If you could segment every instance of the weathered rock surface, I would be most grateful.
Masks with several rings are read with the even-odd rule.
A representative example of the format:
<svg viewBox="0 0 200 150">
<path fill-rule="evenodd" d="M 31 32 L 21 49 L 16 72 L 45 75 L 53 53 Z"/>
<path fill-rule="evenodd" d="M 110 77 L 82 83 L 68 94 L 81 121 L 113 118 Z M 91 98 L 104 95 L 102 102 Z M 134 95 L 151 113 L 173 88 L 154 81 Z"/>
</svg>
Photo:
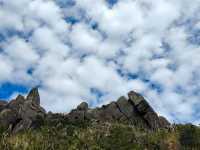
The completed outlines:
<svg viewBox="0 0 200 150">
<path fill-rule="evenodd" d="M 72 110 L 67 116 L 67 118 L 71 121 L 76 121 L 93 120 L 100 121 L 119 122 L 126 123 L 134 125 L 140 127 L 155 130 L 161 128 L 167 128 L 171 125 L 170 124 L 164 117 L 159 117 L 155 111 L 153 109 L 143 97 L 137 93 L 136 93 L 132 91 L 128 93 L 128 99 L 127 99 L 123 96 L 119 98 L 116 102 L 111 102 L 111 103 L 107 105 L 103 105 L 101 108 L 97 108 L 93 109 L 88 108 L 88 104 L 84 102 L 80 104 L 77 108 L 77 109 Z"/>
<path fill-rule="evenodd" d="M 18 95 L 16 99 L 12 100 L 8 103 L 0 100 L 0 125 L 7 127 L 11 131 L 15 133 L 23 130 L 36 128 L 40 125 L 40 121 L 45 119 L 54 122 L 60 122 L 66 120 L 71 122 L 75 121 L 79 121 L 94 120 L 98 122 L 117 122 L 129 124 L 147 129 L 155 130 L 161 128 L 167 128 L 171 125 L 165 118 L 157 115 L 157 114 L 144 98 L 139 94 L 132 91 L 128 93 L 128 99 L 123 96 L 119 98 L 116 102 L 112 102 L 99 108 L 95 108 L 93 109 L 89 108 L 87 103 L 83 102 L 69 113 L 65 115 L 63 114 L 46 113 L 44 109 L 40 105 L 40 97 L 37 88 L 33 88 L 29 93 L 27 97 L 23 97 L 22 95 Z"/>
<path fill-rule="evenodd" d="M 8 102 L 0 100 L 0 111 L 3 110 L 7 103 Z"/>
<path fill-rule="evenodd" d="M 26 98 L 20 95 L 15 99 L 4 105 L 4 107 L 0 112 L 0 124 L 5 127 L 6 127 L 13 132 L 17 132 L 23 130 L 32 128 L 36 128 L 37 126 L 38 121 L 37 120 L 45 117 L 45 111 L 40 105 L 40 99 L 38 91 L 35 87 L 34 89 L 32 89 Z"/>
<path fill-rule="evenodd" d="M 151 129 L 155 129 L 163 127 L 167 127 L 169 125 L 165 122 L 163 122 L 161 123 L 159 116 L 157 114 L 144 98 L 145 97 L 143 97 L 137 93 L 136 93 L 133 91 L 132 91 L 128 93 L 129 99 L 133 105 L 134 105 L 136 110 L 140 115 L 147 123 L 148 125 Z"/>
</svg>

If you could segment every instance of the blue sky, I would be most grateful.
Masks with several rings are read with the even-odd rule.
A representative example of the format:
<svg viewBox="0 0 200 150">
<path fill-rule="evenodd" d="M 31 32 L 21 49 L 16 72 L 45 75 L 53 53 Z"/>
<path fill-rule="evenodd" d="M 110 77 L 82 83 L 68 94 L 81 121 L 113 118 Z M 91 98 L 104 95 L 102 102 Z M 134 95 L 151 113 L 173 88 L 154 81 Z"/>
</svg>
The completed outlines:
<svg viewBox="0 0 200 150">
<path fill-rule="evenodd" d="M 0 99 L 6 99 L 10 98 L 10 97 L 14 92 L 21 93 L 26 93 L 28 92 L 28 88 L 23 86 L 24 85 L 17 85 L 10 83 L 3 83 L 0 88 Z"/>
<path fill-rule="evenodd" d="M 188 122 L 199 123 L 200 110 L 199 106 L 200 86 L 200 18 L 199 13 L 200 4 L 198 0 L 159 0 L 155 1 L 151 0 L 100 0 L 96 1 L 90 0 L 18 0 L 17 2 L 12 0 L 0 0 L 0 20 L 4 20 L 0 25 L 0 99 L 10 100 L 18 94 L 26 94 L 33 86 L 39 86 L 42 106 L 46 109 L 55 112 L 67 112 L 78 105 L 81 101 L 86 101 L 93 107 L 102 105 L 112 101 L 123 95 L 127 96 L 127 94 L 131 89 L 142 94 L 159 114 L 167 117 L 170 121 L 177 122 Z"/>
</svg>

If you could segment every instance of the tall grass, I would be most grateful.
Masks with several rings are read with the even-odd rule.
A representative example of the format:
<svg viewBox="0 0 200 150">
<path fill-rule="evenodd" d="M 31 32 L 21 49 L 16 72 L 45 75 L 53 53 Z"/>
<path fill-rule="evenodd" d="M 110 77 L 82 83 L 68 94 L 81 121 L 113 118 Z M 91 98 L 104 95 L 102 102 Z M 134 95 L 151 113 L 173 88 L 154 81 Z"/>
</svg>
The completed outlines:
<svg viewBox="0 0 200 150">
<path fill-rule="evenodd" d="M 4 129 L 0 127 L 0 150 L 146 150 L 188 150 L 199 150 L 200 135 L 200 131 L 199 127 L 188 125 L 177 125 L 175 129 L 170 131 L 165 129 L 152 132 L 153 131 L 147 131 L 141 128 L 137 128 L 133 126 L 116 123 L 106 123 L 84 122 L 71 123 L 67 122 L 61 122 L 46 122 L 42 127 L 35 130 L 29 130 L 15 134 L 10 134 Z"/>
</svg>

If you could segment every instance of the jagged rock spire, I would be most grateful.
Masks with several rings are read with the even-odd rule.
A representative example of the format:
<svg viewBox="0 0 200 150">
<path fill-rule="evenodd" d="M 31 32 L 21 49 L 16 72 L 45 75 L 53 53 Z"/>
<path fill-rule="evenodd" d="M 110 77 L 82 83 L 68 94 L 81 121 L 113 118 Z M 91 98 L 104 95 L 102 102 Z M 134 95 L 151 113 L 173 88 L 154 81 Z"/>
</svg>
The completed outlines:
<svg viewBox="0 0 200 150">
<path fill-rule="evenodd" d="M 36 87 L 32 89 L 29 93 L 26 99 L 35 103 L 38 105 L 40 105 L 40 98 L 38 90 L 38 88 Z"/>
<path fill-rule="evenodd" d="M 130 91 L 128 94 L 129 100 L 136 106 L 141 103 L 144 99 L 142 96 L 135 92 L 134 91 Z"/>
<path fill-rule="evenodd" d="M 13 132 L 14 133 L 23 130 L 34 128 L 40 123 L 38 121 L 37 123 L 37 118 L 44 118 L 46 113 L 44 109 L 40 106 L 40 98 L 39 93 L 37 88 L 33 88 L 29 93 L 27 97 L 25 98 L 24 96 L 20 95 L 18 95 L 16 99 L 11 100 L 8 104 L 0 110 L 0 125 L 3 125 L 3 127 L 8 128 L 9 126 L 9 130 Z"/>
</svg>

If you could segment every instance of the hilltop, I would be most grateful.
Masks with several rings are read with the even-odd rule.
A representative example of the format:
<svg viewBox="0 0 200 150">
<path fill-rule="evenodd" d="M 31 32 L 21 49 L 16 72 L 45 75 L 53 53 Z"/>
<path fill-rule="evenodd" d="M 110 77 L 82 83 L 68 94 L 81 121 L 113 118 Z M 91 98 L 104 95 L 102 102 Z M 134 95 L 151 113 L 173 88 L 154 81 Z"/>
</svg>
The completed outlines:
<svg viewBox="0 0 200 150">
<path fill-rule="evenodd" d="M 146 148 L 154 150 L 155 149 L 175 149 L 188 148 L 199 149 L 200 132 L 200 128 L 191 124 L 183 125 L 179 125 L 171 124 L 167 119 L 162 116 L 159 116 L 144 98 L 138 93 L 131 91 L 128 94 L 128 100 L 124 95 L 117 100 L 101 107 L 97 108 L 89 108 L 87 103 L 83 102 L 70 112 L 66 114 L 46 112 L 45 109 L 40 106 L 40 96 L 37 88 L 33 88 L 26 97 L 20 95 L 8 102 L 4 101 L 0 101 L 0 118 L 1 134 L 0 149 L 18 149 L 22 150 L 45 149 L 64 149 L 68 150 L 75 149 L 91 150 L 96 149 L 134 149 L 142 150 Z"/>
</svg>

